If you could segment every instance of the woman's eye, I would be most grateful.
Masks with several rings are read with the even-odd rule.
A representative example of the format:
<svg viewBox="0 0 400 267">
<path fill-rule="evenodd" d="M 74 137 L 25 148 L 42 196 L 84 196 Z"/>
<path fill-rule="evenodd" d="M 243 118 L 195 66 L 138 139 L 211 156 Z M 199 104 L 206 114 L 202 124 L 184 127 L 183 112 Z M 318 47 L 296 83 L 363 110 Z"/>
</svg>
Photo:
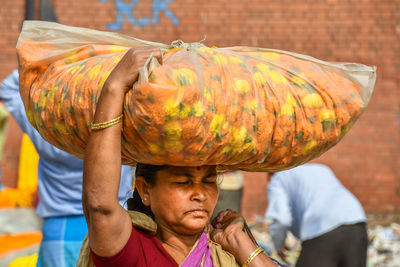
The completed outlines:
<svg viewBox="0 0 400 267">
<path fill-rule="evenodd" d="M 173 183 L 176 183 L 174 184 L 180 185 L 184 185 L 189 184 L 189 181 L 178 181 Z"/>
<path fill-rule="evenodd" d="M 215 184 L 216 182 L 216 180 L 207 180 L 202 182 L 206 183 L 204 184 Z"/>
</svg>

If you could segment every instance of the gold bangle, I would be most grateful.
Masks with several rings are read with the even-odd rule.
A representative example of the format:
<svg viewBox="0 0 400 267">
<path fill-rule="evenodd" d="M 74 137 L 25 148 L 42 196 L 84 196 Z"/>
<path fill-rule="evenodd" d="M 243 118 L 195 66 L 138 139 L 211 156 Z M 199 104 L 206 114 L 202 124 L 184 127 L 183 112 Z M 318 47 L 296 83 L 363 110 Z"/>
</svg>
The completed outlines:
<svg viewBox="0 0 400 267">
<path fill-rule="evenodd" d="M 248 266 L 254 259 L 256 257 L 261 253 L 264 252 L 263 248 L 259 246 L 258 247 L 258 248 L 253 251 L 250 255 L 246 261 L 242 266 L 243 267 L 248 267 Z"/>
<path fill-rule="evenodd" d="M 110 120 L 105 122 L 97 123 L 91 123 L 89 126 L 91 130 L 99 130 L 107 128 L 117 124 L 121 122 L 123 117 L 123 114 L 122 114 L 116 118 Z"/>
</svg>

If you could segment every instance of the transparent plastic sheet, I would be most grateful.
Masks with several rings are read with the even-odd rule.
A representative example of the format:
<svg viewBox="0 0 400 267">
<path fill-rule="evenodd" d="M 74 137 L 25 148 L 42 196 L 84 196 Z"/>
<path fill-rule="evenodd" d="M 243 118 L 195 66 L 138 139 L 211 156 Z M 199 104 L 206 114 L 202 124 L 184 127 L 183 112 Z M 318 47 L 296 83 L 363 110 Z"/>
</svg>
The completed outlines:
<svg viewBox="0 0 400 267">
<path fill-rule="evenodd" d="M 161 66 L 152 56 L 140 70 L 139 80 L 125 96 L 122 141 L 122 158 L 124 163 L 133 165 L 137 162 L 183 166 L 216 165 L 223 169 L 240 169 L 250 171 L 278 171 L 299 165 L 318 156 L 334 145 L 346 134 L 368 104 L 376 80 L 376 68 L 354 63 L 328 63 L 308 56 L 277 50 L 246 47 L 210 48 L 198 43 L 187 44 L 179 40 L 168 45 L 144 41 L 114 33 L 103 32 L 46 22 L 25 22 L 17 45 L 20 67 L 20 90 L 30 121 L 47 141 L 72 154 L 82 157 L 90 131 L 88 126 L 92 121 L 101 88 L 111 71 L 130 47 L 149 45 L 160 48 L 164 52 Z"/>
</svg>

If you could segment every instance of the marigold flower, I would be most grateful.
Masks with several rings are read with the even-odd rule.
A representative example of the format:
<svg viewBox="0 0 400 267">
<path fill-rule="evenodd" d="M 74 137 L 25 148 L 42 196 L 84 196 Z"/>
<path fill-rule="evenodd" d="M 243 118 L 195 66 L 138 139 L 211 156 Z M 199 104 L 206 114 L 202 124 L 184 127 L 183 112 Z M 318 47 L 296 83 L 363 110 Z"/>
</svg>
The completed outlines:
<svg viewBox="0 0 400 267">
<path fill-rule="evenodd" d="M 248 81 L 241 79 L 234 78 L 234 83 L 233 87 L 235 91 L 239 92 L 241 94 L 245 94 L 249 92 L 251 88 L 249 83 L 248 82 Z"/>
<path fill-rule="evenodd" d="M 331 121 L 336 119 L 335 113 L 334 110 L 323 109 L 321 110 L 319 115 L 320 119 L 321 122 L 326 121 Z"/>
<path fill-rule="evenodd" d="M 302 101 L 303 105 L 310 108 L 317 108 L 322 106 L 323 102 L 323 100 L 320 95 L 316 93 L 314 93 L 307 95 Z"/>
</svg>

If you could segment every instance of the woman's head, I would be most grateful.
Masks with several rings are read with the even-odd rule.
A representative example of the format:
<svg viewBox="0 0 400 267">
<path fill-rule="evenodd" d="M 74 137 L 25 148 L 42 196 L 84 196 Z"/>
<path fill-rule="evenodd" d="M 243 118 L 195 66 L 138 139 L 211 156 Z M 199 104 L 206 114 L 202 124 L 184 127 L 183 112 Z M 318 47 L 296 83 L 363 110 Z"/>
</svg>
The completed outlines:
<svg viewBox="0 0 400 267">
<path fill-rule="evenodd" d="M 162 169 L 166 166 L 165 165 L 161 166 L 157 165 L 154 165 L 138 163 L 135 169 L 135 177 L 143 177 L 147 183 L 151 186 L 154 186 L 156 181 L 156 177 L 157 171 Z M 127 202 L 128 210 L 133 210 L 141 212 L 153 218 L 154 220 L 154 216 L 149 206 L 144 205 L 144 200 L 142 200 L 140 195 L 139 194 L 138 190 L 135 189 L 133 193 L 133 197 L 129 199 L 128 200 Z"/>
<path fill-rule="evenodd" d="M 201 232 L 209 220 L 213 212 L 218 196 L 217 179 L 216 166 L 185 167 L 163 166 L 155 166 L 142 164 L 138 164 L 135 181 L 137 192 L 140 196 L 145 206 L 150 208 L 155 220 L 160 227 L 168 229 L 181 234 L 195 234 Z"/>
</svg>

